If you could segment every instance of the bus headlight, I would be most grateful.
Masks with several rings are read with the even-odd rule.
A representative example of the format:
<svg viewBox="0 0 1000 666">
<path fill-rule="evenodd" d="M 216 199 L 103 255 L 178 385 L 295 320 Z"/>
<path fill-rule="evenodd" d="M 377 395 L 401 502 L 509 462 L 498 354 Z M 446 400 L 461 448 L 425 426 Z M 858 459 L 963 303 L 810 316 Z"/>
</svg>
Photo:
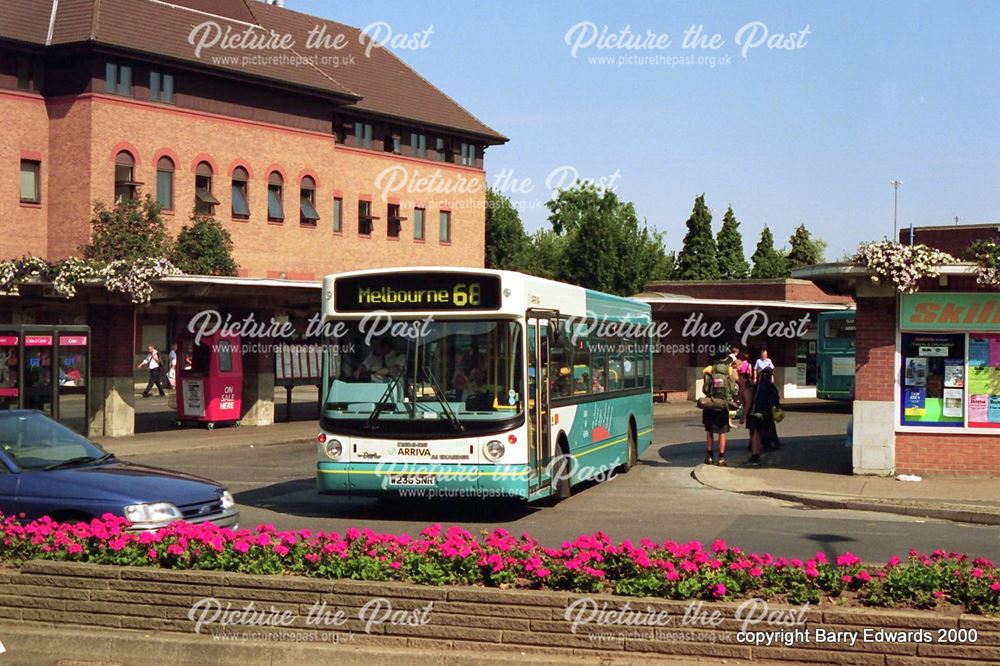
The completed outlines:
<svg viewBox="0 0 1000 666">
<path fill-rule="evenodd" d="M 498 460 L 505 454 L 505 447 L 503 443 L 498 440 L 491 440 L 484 445 L 483 452 L 487 459 L 494 461 Z"/>
<path fill-rule="evenodd" d="M 339 458 L 343 452 L 343 447 L 340 441 L 336 439 L 330 438 L 325 442 L 324 447 L 325 454 L 330 458 L 333 459 Z"/>
</svg>

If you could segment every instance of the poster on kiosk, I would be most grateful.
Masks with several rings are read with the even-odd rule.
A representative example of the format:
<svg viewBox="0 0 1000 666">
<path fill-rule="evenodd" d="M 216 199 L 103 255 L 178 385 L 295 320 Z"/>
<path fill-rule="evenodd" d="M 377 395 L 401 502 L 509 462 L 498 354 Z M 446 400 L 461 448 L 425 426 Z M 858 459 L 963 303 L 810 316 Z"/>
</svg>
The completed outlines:
<svg viewBox="0 0 1000 666">
<path fill-rule="evenodd" d="M 177 426 L 189 422 L 203 423 L 210 430 L 218 423 L 232 423 L 238 427 L 241 416 L 241 404 L 243 377 L 240 338 L 236 336 L 204 335 L 198 345 L 191 339 L 180 339 L 176 371 L 177 403 Z"/>
</svg>

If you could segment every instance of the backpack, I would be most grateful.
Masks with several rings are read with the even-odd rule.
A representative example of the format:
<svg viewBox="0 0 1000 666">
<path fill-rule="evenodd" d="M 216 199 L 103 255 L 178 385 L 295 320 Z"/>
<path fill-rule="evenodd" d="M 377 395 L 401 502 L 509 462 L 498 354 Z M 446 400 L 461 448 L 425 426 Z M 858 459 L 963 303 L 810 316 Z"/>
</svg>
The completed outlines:
<svg viewBox="0 0 1000 666">
<path fill-rule="evenodd" d="M 728 410 L 732 404 L 736 391 L 728 363 L 722 362 L 714 364 L 711 368 L 711 373 L 705 372 L 702 390 L 705 397 L 699 400 L 699 406 L 707 409 Z"/>
</svg>

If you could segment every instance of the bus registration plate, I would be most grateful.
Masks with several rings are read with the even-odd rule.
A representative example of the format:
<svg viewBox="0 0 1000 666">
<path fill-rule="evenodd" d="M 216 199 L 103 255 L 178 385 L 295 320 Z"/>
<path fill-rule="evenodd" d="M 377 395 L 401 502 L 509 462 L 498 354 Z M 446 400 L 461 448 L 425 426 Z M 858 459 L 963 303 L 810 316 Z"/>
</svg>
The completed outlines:
<svg viewBox="0 0 1000 666">
<path fill-rule="evenodd" d="M 436 476 L 429 474 L 415 474 L 395 474 L 389 475 L 389 484 L 395 486 L 436 486 Z"/>
</svg>

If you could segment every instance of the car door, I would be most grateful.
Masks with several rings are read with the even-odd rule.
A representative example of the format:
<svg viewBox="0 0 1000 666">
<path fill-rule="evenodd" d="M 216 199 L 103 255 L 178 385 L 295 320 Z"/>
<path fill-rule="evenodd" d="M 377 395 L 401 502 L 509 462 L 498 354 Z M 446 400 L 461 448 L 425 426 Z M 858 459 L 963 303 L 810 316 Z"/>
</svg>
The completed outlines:
<svg viewBox="0 0 1000 666">
<path fill-rule="evenodd" d="M 15 515 L 19 511 L 18 498 L 18 493 L 21 479 L 21 475 L 18 471 L 12 460 L 0 449 L 0 513 L 7 515 Z"/>
</svg>

